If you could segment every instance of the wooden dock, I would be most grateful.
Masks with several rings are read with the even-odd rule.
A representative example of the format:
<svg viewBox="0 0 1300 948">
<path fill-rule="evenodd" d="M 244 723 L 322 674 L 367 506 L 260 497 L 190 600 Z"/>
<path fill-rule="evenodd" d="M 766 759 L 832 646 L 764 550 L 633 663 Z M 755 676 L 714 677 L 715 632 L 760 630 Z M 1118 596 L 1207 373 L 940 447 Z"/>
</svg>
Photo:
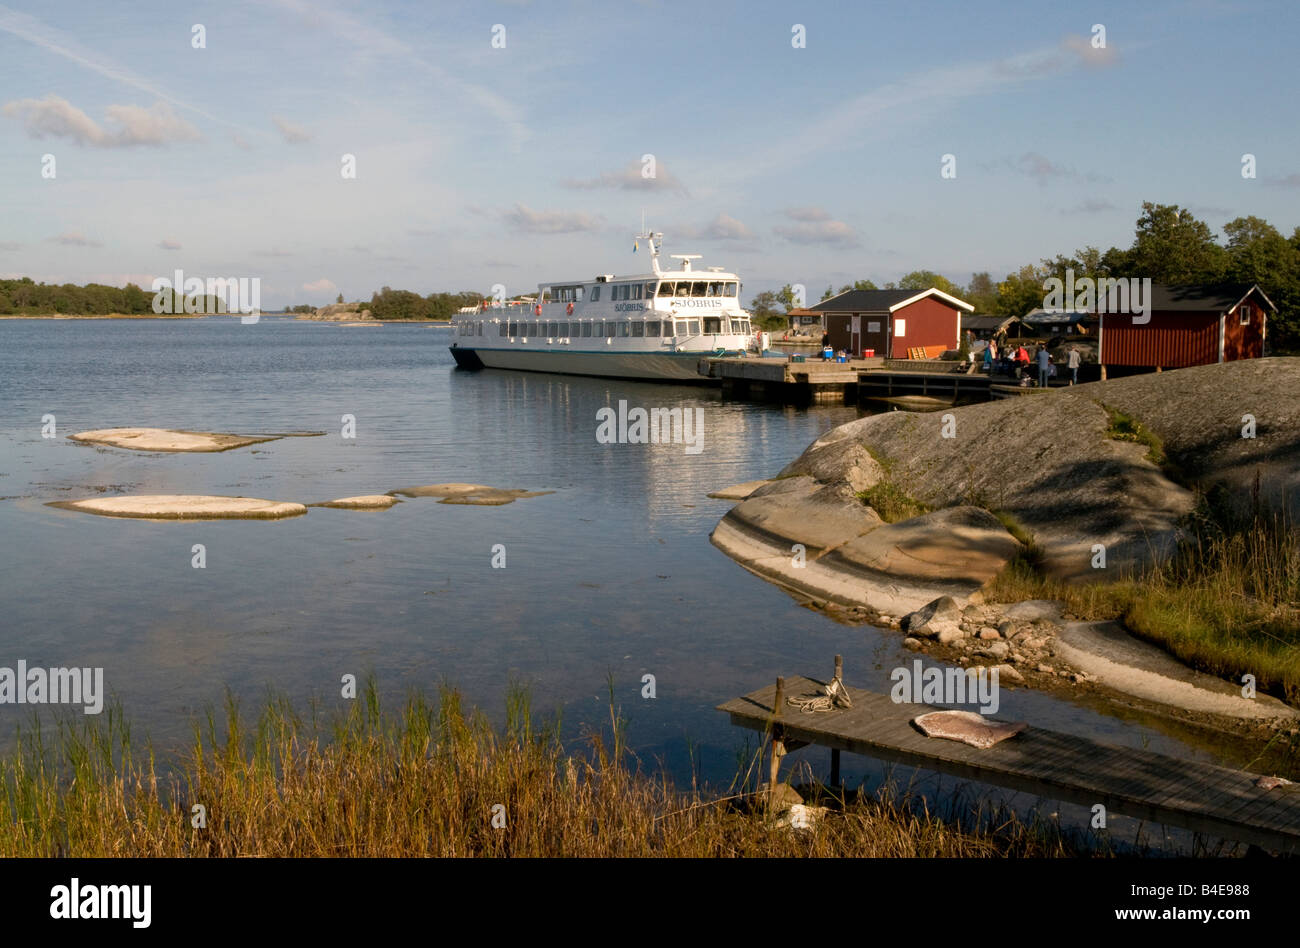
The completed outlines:
<svg viewBox="0 0 1300 948">
<path fill-rule="evenodd" d="M 771 785 L 775 787 L 780 758 L 786 751 L 810 744 L 831 748 L 831 785 L 837 784 L 841 750 L 1029 793 L 1044 798 L 1091 807 L 1100 803 L 1112 812 L 1287 853 L 1300 853 L 1300 783 L 1267 790 L 1257 786 L 1258 775 L 1106 743 L 1031 726 L 1020 734 L 983 750 L 955 741 L 925 737 L 910 721 L 937 708 L 919 704 L 895 704 L 889 696 L 850 687 L 851 709 L 804 713 L 786 703 L 786 698 L 820 694 L 827 682 L 796 676 L 717 706 L 729 715 L 732 723 L 771 735 Z"/>
<path fill-rule="evenodd" d="M 723 396 L 799 404 L 820 401 L 854 401 L 859 369 L 864 364 L 861 360 L 850 363 L 825 362 L 819 359 L 793 363 L 784 358 L 725 357 L 701 359 L 699 373 L 709 378 L 722 380 Z"/>
</svg>

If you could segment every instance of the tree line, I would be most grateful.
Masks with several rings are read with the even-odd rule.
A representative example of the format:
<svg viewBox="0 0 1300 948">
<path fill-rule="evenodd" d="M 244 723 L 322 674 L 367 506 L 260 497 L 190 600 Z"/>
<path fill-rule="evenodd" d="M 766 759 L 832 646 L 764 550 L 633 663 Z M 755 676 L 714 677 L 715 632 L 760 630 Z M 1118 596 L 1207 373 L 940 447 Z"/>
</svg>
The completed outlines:
<svg viewBox="0 0 1300 948">
<path fill-rule="evenodd" d="M 926 289 L 934 287 L 971 303 L 979 314 L 1021 316 L 1044 304 L 1044 280 L 1054 277 L 1064 280 L 1067 268 L 1073 270 L 1074 278 L 1150 278 L 1154 284 L 1210 284 L 1224 282 L 1257 284 L 1279 309 L 1270 318 L 1270 337 L 1274 350 L 1300 351 L 1300 226 L 1287 237 L 1259 216 L 1238 217 L 1224 225 L 1222 242 L 1207 224 L 1182 207 L 1144 202 L 1131 245 L 1127 249 L 1086 246 L 1069 256 L 1059 255 L 1026 265 L 996 283 L 988 272 L 974 273 L 964 287 L 930 270 L 917 270 L 881 287 L 866 279 L 839 288 L 827 287 L 821 300 L 855 289 Z M 792 287 L 788 284 L 780 290 L 758 294 L 750 304 L 752 315 L 766 328 L 785 324 L 785 314 L 796 306 Z"/>
</svg>

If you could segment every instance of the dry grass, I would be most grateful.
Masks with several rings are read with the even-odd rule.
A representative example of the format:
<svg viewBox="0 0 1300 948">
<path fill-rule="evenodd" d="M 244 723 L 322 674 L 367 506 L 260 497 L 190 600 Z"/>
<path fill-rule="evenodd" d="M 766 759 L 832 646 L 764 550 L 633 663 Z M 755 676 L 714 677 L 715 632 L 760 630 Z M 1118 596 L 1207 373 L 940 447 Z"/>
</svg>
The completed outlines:
<svg viewBox="0 0 1300 948">
<path fill-rule="evenodd" d="M 644 774 L 621 745 L 622 721 L 611 709 L 611 736 L 589 738 L 581 753 L 565 752 L 551 728 L 537 728 L 519 689 L 508 695 L 506 727 L 493 730 L 480 713 L 463 711 L 458 693 L 445 690 L 436 706 L 416 696 L 397 714 L 382 713 L 373 683 L 347 713 L 325 728 L 299 718 L 281 701 L 271 700 L 249 726 L 231 701 L 221 722 L 210 716 L 196 731 L 192 748 L 163 775 L 152 751 L 137 752 L 119 712 L 111 709 L 98 719 L 65 719 L 52 735 L 31 729 L 0 765 L 0 856 L 249 856 L 1033 856 L 1074 854 L 1058 834 L 985 813 L 965 830 L 889 796 L 845 802 L 808 833 L 778 828 L 736 788 L 720 797 L 676 790 L 665 777 Z M 193 806 L 206 807 L 207 828 L 193 827 Z M 504 806 L 504 828 L 493 827 L 493 807 Z"/>
<path fill-rule="evenodd" d="M 1043 576 L 1031 551 L 1012 561 L 986 592 L 996 602 L 1043 598 L 1063 600 L 1066 610 L 1086 619 L 1116 619 L 1139 636 L 1158 644 L 1193 667 L 1237 682 L 1246 673 L 1255 675 L 1258 689 L 1300 706 L 1300 531 L 1283 517 L 1255 508 L 1248 516 L 1235 515 L 1231 504 L 1207 500 L 1188 524 L 1188 538 L 1173 560 L 1134 579 L 1113 583 L 1070 584 Z"/>
</svg>

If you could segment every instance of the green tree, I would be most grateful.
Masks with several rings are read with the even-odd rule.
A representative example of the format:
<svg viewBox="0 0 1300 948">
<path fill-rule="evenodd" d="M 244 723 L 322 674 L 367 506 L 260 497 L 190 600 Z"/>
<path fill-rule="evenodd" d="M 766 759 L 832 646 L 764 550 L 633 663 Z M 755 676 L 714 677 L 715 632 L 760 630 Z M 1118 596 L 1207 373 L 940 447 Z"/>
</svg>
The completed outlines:
<svg viewBox="0 0 1300 948">
<path fill-rule="evenodd" d="M 1053 274 L 1045 267 L 1031 264 L 1022 267 L 1015 273 L 1009 275 L 997 285 L 997 302 L 995 310 L 996 314 L 1010 316 L 1022 316 L 1033 309 L 1042 307 L 1046 292 L 1043 287 L 1044 281 Z"/>
<path fill-rule="evenodd" d="M 783 328 L 788 325 L 784 310 L 778 293 L 770 291 L 765 291 L 756 295 L 751 302 L 749 309 L 754 322 L 760 328 L 768 330 Z"/>
<path fill-rule="evenodd" d="M 1222 279 L 1229 263 L 1227 252 L 1216 241 L 1208 225 L 1198 220 L 1188 211 L 1175 205 L 1161 205 L 1143 201 L 1143 211 L 1137 222 L 1135 238 L 1125 261 L 1127 273 L 1115 275 L 1152 279 L 1155 283 L 1174 284 L 1214 283 Z"/>
<path fill-rule="evenodd" d="M 985 272 L 973 273 L 964 294 L 956 294 L 973 305 L 976 313 L 993 313 L 997 310 L 998 298 L 998 290 L 989 273 Z"/>
<path fill-rule="evenodd" d="M 929 270 L 918 270 L 905 275 L 897 282 L 897 289 L 922 290 L 934 288 L 948 294 L 960 297 L 961 289 L 946 278 L 941 275 Z"/>
</svg>

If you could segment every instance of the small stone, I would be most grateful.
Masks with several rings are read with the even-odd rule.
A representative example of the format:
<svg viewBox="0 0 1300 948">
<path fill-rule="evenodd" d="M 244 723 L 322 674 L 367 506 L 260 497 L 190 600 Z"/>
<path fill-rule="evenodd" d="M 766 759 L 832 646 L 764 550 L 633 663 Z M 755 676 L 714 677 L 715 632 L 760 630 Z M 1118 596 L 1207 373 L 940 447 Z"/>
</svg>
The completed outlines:
<svg viewBox="0 0 1300 948">
<path fill-rule="evenodd" d="M 1053 667 L 1045 663 L 1039 663 L 1036 667 L 1036 671 L 1040 673 L 1051 674 L 1055 671 Z"/>
<path fill-rule="evenodd" d="M 937 634 L 938 641 L 942 644 L 951 644 L 962 640 L 966 638 L 966 633 L 958 627 L 951 626 L 941 628 Z"/>
<path fill-rule="evenodd" d="M 970 658 L 964 655 L 959 658 L 959 664 L 966 665 L 970 662 Z"/>
<path fill-rule="evenodd" d="M 960 619 L 960 609 L 954 599 L 950 596 L 941 596 L 920 609 L 903 617 L 901 624 L 901 630 L 915 634 L 922 631 L 925 627 L 934 622 L 950 622 L 955 624 Z"/>
<path fill-rule="evenodd" d="M 1015 624 L 1010 619 L 1004 619 L 997 624 L 997 629 L 1004 638 L 1011 636 L 1015 628 Z"/>
<path fill-rule="evenodd" d="M 981 653 L 986 653 L 990 656 L 1000 660 L 1005 658 L 1009 654 L 1010 648 L 1006 642 L 1002 641 L 995 641 L 985 648 L 980 650 Z"/>
<path fill-rule="evenodd" d="M 903 646 L 909 649 L 917 650 L 922 647 L 921 641 L 912 637 L 906 637 L 903 641 Z"/>
<path fill-rule="evenodd" d="M 1007 664 L 1001 664 L 995 667 L 999 674 L 1000 679 L 1005 678 L 1017 683 L 1024 683 L 1024 678 L 1018 670 Z"/>
<path fill-rule="evenodd" d="M 989 627 L 984 627 L 979 630 L 978 636 L 981 640 L 990 641 L 1001 639 L 1000 633 L 996 629 Z"/>
</svg>

